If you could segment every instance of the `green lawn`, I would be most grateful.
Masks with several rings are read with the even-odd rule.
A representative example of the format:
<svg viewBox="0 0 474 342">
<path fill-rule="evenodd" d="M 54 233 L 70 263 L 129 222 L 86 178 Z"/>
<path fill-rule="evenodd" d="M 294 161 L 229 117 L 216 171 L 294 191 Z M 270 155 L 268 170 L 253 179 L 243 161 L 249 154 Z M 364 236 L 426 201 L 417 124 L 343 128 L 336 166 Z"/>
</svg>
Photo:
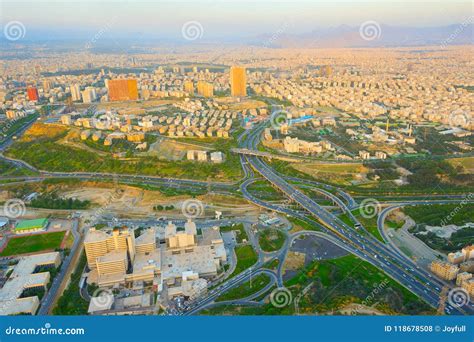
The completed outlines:
<svg viewBox="0 0 474 342">
<path fill-rule="evenodd" d="M 305 221 L 298 218 L 292 217 L 288 217 L 288 219 L 293 225 L 294 226 L 298 226 L 304 230 L 309 230 L 320 231 L 320 229 L 319 227 L 315 225 Z"/>
<path fill-rule="evenodd" d="M 244 283 L 237 287 L 231 289 L 216 299 L 216 301 L 225 301 L 237 299 L 245 298 L 259 291 L 269 284 L 271 280 L 269 276 L 265 274 L 260 274 L 255 277 L 250 281 Z"/>
<path fill-rule="evenodd" d="M 281 192 L 272 187 L 270 183 L 265 180 L 257 180 L 249 185 L 247 189 L 254 196 L 260 199 L 265 200 L 282 200 L 286 198 Z"/>
<path fill-rule="evenodd" d="M 380 241 L 384 243 L 384 241 L 378 230 L 377 225 L 377 216 L 370 218 L 366 218 L 362 216 L 359 209 L 356 209 L 352 211 L 352 212 L 355 218 L 366 228 L 368 232 L 378 239 Z M 348 225 L 353 227 L 355 225 L 349 217 L 347 213 L 340 215 L 339 217 L 342 221 Z"/>
<path fill-rule="evenodd" d="M 435 226 L 440 226 L 453 224 L 460 226 L 470 222 L 474 222 L 474 204 L 462 202 L 461 203 L 442 205 L 424 205 L 404 207 L 403 211 L 413 219 L 414 219 L 417 225 L 409 230 L 429 246 L 434 249 L 445 253 L 457 251 L 467 245 L 471 244 L 474 239 L 474 228 L 466 227 L 455 232 L 447 239 L 437 236 L 435 233 L 426 231 L 426 225 Z"/>
<path fill-rule="evenodd" d="M 385 226 L 391 228 L 395 229 L 396 230 L 402 228 L 404 224 L 404 221 L 397 222 L 395 221 L 389 220 L 388 217 L 385 221 Z"/>
<path fill-rule="evenodd" d="M 316 261 L 303 268 L 296 276 L 285 282 L 284 286 L 291 291 L 293 299 L 289 305 L 279 308 L 267 303 L 259 307 L 249 306 L 219 306 L 200 313 L 206 315 L 295 315 L 295 307 L 294 302 L 298 297 L 299 314 L 337 314 L 346 306 L 353 303 L 358 303 L 375 309 L 385 314 L 392 315 L 418 315 L 435 314 L 435 310 L 404 287 L 370 264 L 352 255 L 330 260 Z M 307 289 L 303 296 L 303 289 Z"/>
<path fill-rule="evenodd" d="M 242 173 L 239 156 L 229 151 L 237 145 L 235 139 L 214 139 L 212 147 L 216 146 L 216 150 L 224 152 L 226 156 L 225 162 L 219 164 L 211 163 L 200 163 L 189 161 L 167 161 L 151 156 L 143 157 L 137 156 L 126 160 L 116 159 L 109 153 L 103 156 L 91 151 L 61 144 L 58 141 L 63 137 L 64 133 L 56 137 L 48 137 L 34 138 L 30 141 L 18 140 L 11 145 L 6 152 L 8 156 L 23 160 L 37 168 L 51 171 L 72 172 L 109 172 L 125 174 L 138 174 L 180 178 L 199 179 L 234 180 L 240 179 Z"/>
<path fill-rule="evenodd" d="M 235 250 L 237 258 L 237 264 L 235 269 L 231 277 L 232 277 L 244 271 L 249 268 L 256 263 L 258 259 L 258 255 L 250 245 L 246 245 L 242 246 L 236 246 Z"/>
<path fill-rule="evenodd" d="M 221 233 L 226 232 L 235 231 L 235 234 L 237 243 L 242 243 L 244 239 L 248 241 L 248 237 L 244 227 L 242 223 L 234 225 L 226 226 L 220 228 Z"/>
<path fill-rule="evenodd" d="M 1 256 L 6 256 L 29 253 L 37 252 L 45 250 L 58 249 L 64 237 L 65 233 L 64 231 L 60 232 L 57 232 L 16 237 L 10 239 L 7 245 L 0 255 Z"/>
<path fill-rule="evenodd" d="M 285 234 L 277 229 L 273 229 L 269 228 L 262 231 L 259 235 L 259 244 L 262 250 L 266 252 L 270 252 L 275 251 L 281 249 L 285 242 L 286 238 Z"/>
<path fill-rule="evenodd" d="M 411 217 L 418 224 L 426 224 L 432 226 L 441 226 L 444 222 L 445 226 L 449 224 L 462 225 L 470 222 L 474 222 L 474 204 L 470 203 L 457 203 L 455 204 L 429 205 L 407 206 L 403 208 L 403 212 Z"/>
</svg>

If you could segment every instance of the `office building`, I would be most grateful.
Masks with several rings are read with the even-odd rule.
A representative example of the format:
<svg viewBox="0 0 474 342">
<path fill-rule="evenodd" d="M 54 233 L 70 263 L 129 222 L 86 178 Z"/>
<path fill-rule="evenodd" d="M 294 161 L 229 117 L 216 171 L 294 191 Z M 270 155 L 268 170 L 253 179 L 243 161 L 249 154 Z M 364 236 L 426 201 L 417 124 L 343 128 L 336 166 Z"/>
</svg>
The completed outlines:
<svg viewBox="0 0 474 342">
<path fill-rule="evenodd" d="M 448 255 L 448 261 L 453 264 L 459 264 L 465 261 L 465 254 L 461 251 L 456 251 L 458 252 L 450 253 Z"/>
<path fill-rule="evenodd" d="M 202 277 L 216 277 L 221 266 L 226 261 L 227 256 L 223 240 L 218 227 L 203 229 L 199 237 L 196 225 L 191 219 L 184 224 L 184 229 L 180 229 L 174 224 L 170 222 L 158 232 L 156 228 L 150 228 L 134 239 L 134 232 L 128 229 L 115 229 L 110 233 L 93 229 L 89 230 L 84 242 L 86 255 L 90 271 L 86 277 L 89 284 L 95 283 L 100 287 L 112 287 L 123 286 L 140 288 L 144 283 L 151 284 L 156 291 L 161 292 L 165 283 L 170 297 L 181 295 L 195 295 L 207 289 L 207 280 Z"/>
<path fill-rule="evenodd" d="M 43 83 L 43 89 L 45 93 L 49 92 L 51 90 L 52 86 L 52 82 L 49 80 L 44 80 Z"/>
<path fill-rule="evenodd" d="M 77 84 L 70 86 L 70 88 L 72 101 L 80 101 L 82 97 L 81 96 L 80 86 Z"/>
<path fill-rule="evenodd" d="M 246 69 L 243 67 L 232 66 L 230 70 L 230 79 L 231 91 L 231 95 L 235 97 L 242 97 L 247 95 L 246 86 Z"/>
<path fill-rule="evenodd" d="M 34 255 L 21 257 L 8 279 L 0 290 L 0 315 L 12 315 L 29 314 L 34 315 L 39 307 L 40 301 L 37 295 L 32 296 L 26 292 L 35 289 L 44 289 L 45 292 L 50 281 L 50 272 L 46 271 L 41 271 L 47 268 L 57 268 L 61 263 L 59 251 L 50 253 L 36 254 Z"/>
<path fill-rule="evenodd" d="M 121 101 L 138 100 L 138 94 L 137 79 L 116 79 L 114 80 L 109 80 L 107 85 L 108 91 L 109 101 Z"/>
<path fill-rule="evenodd" d="M 460 251 L 464 254 L 465 257 L 465 260 L 472 259 L 474 259 L 474 245 L 470 245 L 465 247 Z"/>
<path fill-rule="evenodd" d="M 436 260 L 432 262 L 430 267 L 431 271 L 440 277 L 446 280 L 452 280 L 456 279 L 459 269 L 456 265 L 453 265 L 449 263 Z"/>
<path fill-rule="evenodd" d="M 37 88 L 31 86 L 27 88 L 27 92 L 28 100 L 31 101 L 37 101 L 39 100 L 39 96 Z"/>
<path fill-rule="evenodd" d="M 83 103 L 91 103 L 95 101 L 97 97 L 96 95 L 95 88 L 91 87 L 86 87 L 86 89 L 85 90 L 81 92 Z"/>
<path fill-rule="evenodd" d="M 214 96 L 213 91 L 213 86 L 211 83 L 203 81 L 198 81 L 197 86 L 197 90 L 198 94 L 204 97 L 212 97 Z"/>
<path fill-rule="evenodd" d="M 458 274 L 456 280 L 456 285 L 461 286 L 464 281 L 468 281 L 467 280 L 472 278 L 472 274 L 467 272 L 462 272 Z"/>
<path fill-rule="evenodd" d="M 474 278 L 470 278 L 462 282 L 461 287 L 468 292 L 468 293 L 471 298 L 474 297 Z"/>
<path fill-rule="evenodd" d="M 132 261 L 135 253 L 135 238 L 133 232 L 127 229 L 115 228 L 110 235 L 103 231 L 91 228 L 88 232 L 84 241 L 84 246 L 87 258 L 89 268 L 93 269 L 97 267 L 97 262 L 98 258 L 106 256 L 108 253 L 116 251 L 125 251 L 130 253 L 130 258 Z"/>
<path fill-rule="evenodd" d="M 194 84 L 193 82 L 188 80 L 189 81 L 184 81 L 184 92 L 185 92 L 191 95 L 194 95 Z"/>
</svg>

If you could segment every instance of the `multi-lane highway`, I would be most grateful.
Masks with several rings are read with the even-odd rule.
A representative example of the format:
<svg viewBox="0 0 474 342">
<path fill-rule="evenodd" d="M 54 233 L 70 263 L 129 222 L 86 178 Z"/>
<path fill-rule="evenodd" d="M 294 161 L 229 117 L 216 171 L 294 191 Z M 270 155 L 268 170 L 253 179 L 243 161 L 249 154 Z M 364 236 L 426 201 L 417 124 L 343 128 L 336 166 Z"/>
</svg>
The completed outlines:
<svg viewBox="0 0 474 342">
<path fill-rule="evenodd" d="M 245 156 L 247 162 L 268 181 L 317 219 L 326 227 L 328 232 L 343 240 L 346 244 L 350 244 L 362 252 L 362 258 L 383 270 L 386 273 L 434 307 L 438 307 L 441 288 L 445 283 L 435 278 L 431 274 L 424 270 L 416 267 L 413 263 L 403 256 L 381 243 L 369 234 L 365 234 L 346 224 L 289 183 L 260 158 L 255 156 Z M 244 148 L 255 149 L 259 141 L 264 124 L 260 124 L 241 141 Z M 454 308 L 447 305 L 448 312 L 461 314 L 472 313 L 473 308 L 469 306 Z"/>
<path fill-rule="evenodd" d="M 297 188 L 309 186 L 334 201 L 343 211 L 348 212 L 357 207 L 357 202 L 348 194 L 341 189 L 314 181 L 281 175 L 273 169 L 258 156 L 242 155 L 240 157 L 244 173 L 244 179 L 240 186 L 243 196 L 259 206 L 310 222 L 319 228 L 322 232 L 301 232 L 317 235 L 330 241 L 379 268 L 434 307 L 438 307 L 441 288 L 447 284 L 428 272 L 419 268 L 401 252 L 378 241 L 350 214 L 349 216 L 359 229 L 345 223 Z M 141 182 L 147 184 L 183 187 L 188 189 L 205 187 L 223 191 L 235 191 L 238 183 L 221 183 L 138 175 L 120 175 L 109 173 L 77 172 L 69 173 L 37 170 L 33 167 L 21 161 L 4 158 L 12 163 L 38 172 L 38 176 L 30 177 L 21 177 L 17 180 L 30 181 L 53 177 L 83 179 L 119 179 L 124 182 Z M 209 305 L 222 293 L 248 280 L 250 276 L 263 272 L 268 274 L 281 286 L 281 262 L 277 274 L 262 269 L 262 257 L 251 269 L 223 283 L 203 298 L 199 298 L 191 304 L 185 314 L 192 314 Z M 269 203 L 256 198 L 247 191 L 247 187 L 255 180 L 254 170 L 282 192 L 291 200 L 300 206 L 304 212 Z M 261 133 L 267 122 L 262 122 L 253 129 L 245 132 L 238 139 L 241 148 L 255 150 L 260 140 Z M 447 312 L 453 314 L 474 314 L 473 304 L 456 309 L 447 304 Z M 58 286 L 54 284 L 44 301 L 40 314 L 47 312 Z M 280 260 L 284 260 L 293 236 L 291 237 L 279 253 L 274 253 Z M 0 151 L 7 147 L 9 142 L 5 142 L 0 147 Z M 68 269 L 68 265 L 63 265 L 62 270 Z M 384 214 L 379 220 L 383 223 Z M 430 204 L 434 201 L 424 201 Z M 22 132 L 28 127 L 24 126 Z"/>
</svg>

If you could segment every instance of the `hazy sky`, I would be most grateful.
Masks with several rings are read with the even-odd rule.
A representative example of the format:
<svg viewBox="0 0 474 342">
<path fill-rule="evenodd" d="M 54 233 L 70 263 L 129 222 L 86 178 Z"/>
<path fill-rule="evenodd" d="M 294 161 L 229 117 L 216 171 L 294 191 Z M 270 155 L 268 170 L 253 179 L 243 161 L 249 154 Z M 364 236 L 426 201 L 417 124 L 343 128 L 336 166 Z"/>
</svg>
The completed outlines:
<svg viewBox="0 0 474 342">
<path fill-rule="evenodd" d="M 341 1 L 272 1 L 268 0 L 254 1 L 233 1 L 221 0 L 199 1 L 145 1 L 87 0 L 83 1 L 61 0 L 43 1 L 1 0 L 0 9 L 0 22 L 3 26 L 10 21 L 19 21 L 25 26 L 30 37 L 46 32 L 78 32 L 87 33 L 99 30 L 116 35 L 138 33 L 145 36 L 166 37 L 180 37 L 183 24 L 190 21 L 198 21 L 203 29 L 203 35 L 207 38 L 229 36 L 236 38 L 274 32 L 284 26 L 285 32 L 292 33 L 307 32 L 317 28 L 334 27 L 341 25 L 357 26 L 368 20 L 374 20 L 381 24 L 401 26 L 437 26 L 465 22 L 472 14 L 472 3 L 468 1 L 462 2 L 445 0 L 441 1 Z"/>
</svg>

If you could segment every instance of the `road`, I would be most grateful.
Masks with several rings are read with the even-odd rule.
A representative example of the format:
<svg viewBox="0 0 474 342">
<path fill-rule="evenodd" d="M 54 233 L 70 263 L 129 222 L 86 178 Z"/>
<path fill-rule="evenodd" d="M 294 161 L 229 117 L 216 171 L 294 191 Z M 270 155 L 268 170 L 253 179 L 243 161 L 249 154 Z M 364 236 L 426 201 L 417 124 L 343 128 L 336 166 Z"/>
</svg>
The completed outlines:
<svg viewBox="0 0 474 342">
<path fill-rule="evenodd" d="M 381 269 L 408 289 L 423 299 L 432 306 L 436 308 L 439 303 L 439 296 L 443 283 L 424 270 L 417 268 L 405 257 L 400 255 L 377 240 L 371 234 L 364 234 L 349 226 L 286 181 L 262 160 L 254 156 L 245 156 L 247 162 L 268 181 L 279 189 L 293 201 L 298 204 L 326 226 L 327 230 L 347 243 L 351 244 L 364 254 L 362 258 Z M 251 133 L 247 135 L 247 139 L 243 141 L 243 148 L 255 149 L 259 141 L 264 125 L 260 125 Z M 465 314 L 474 312 L 472 306 L 468 306 L 461 308 L 454 308 L 448 305 L 447 309 L 449 313 Z"/>
<path fill-rule="evenodd" d="M 73 260 L 80 249 L 81 236 L 78 230 L 79 220 L 74 218 L 73 226 L 70 230 L 74 237 L 73 245 L 70 252 L 66 258 L 62 262 L 60 270 L 54 279 L 49 290 L 42 299 L 40 308 L 37 314 L 40 315 L 47 315 L 51 313 L 52 307 L 55 301 L 62 284 L 66 277 L 71 271 L 74 265 L 71 265 L 72 260 Z"/>
<path fill-rule="evenodd" d="M 343 210 L 348 211 L 357 207 L 356 201 L 341 189 L 317 182 L 280 175 L 258 156 L 245 155 L 240 157 L 242 166 L 244 170 L 244 181 L 239 185 L 243 195 L 257 205 L 314 223 L 321 231 L 320 235 L 377 267 L 434 307 L 438 307 L 441 288 L 445 283 L 435 278 L 428 272 L 418 268 L 404 255 L 389 246 L 384 245 L 365 230 L 362 225 L 357 229 L 343 222 L 337 217 L 299 190 L 295 183 L 305 186 L 310 186 L 334 200 Z M 194 187 L 215 186 L 229 190 L 238 183 L 220 183 L 157 177 L 140 175 L 118 175 L 110 173 L 94 173 L 78 172 L 68 173 L 37 170 L 40 178 L 55 177 L 69 177 L 79 179 L 102 178 L 109 178 L 125 180 L 135 180 L 148 184 L 160 184 L 172 186 Z M 221 294 L 247 280 L 251 276 L 264 272 L 276 277 L 276 281 L 281 285 L 281 265 L 276 275 L 272 272 L 261 268 L 262 264 L 261 251 L 257 249 L 259 260 L 256 265 L 222 284 L 210 292 L 207 297 L 193 301 L 186 314 L 197 312 L 210 303 Z M 306 213 L 262 201 L 250 195 L 246 188 L 254 179 L 254 170 L 282 192 L 292 201 L 301 207 Z M 261 133 L 267 122 L 263 122 L 250 131 L 246 131 L 239 137 L 240 147 L 248 149 L 256 149 L 260 139 Z M 49 292 L 45 297 L 43 305 L 39 314 L 47 313 L 60 284 L 53 284 Z M 461 308 L 454 308 L 447 305 L 447 313 L 454 314 L 474 314 L 472 305 Z M 275 253 L 276 257 L 284 260 L 292 239 L 289 239 L 280 253 Z M 33 167 L 20 161 L 3 158 L 19 166 Z M 65 272 L 71 260 L 68 256 L 64 262 L 61 272 Z M 8 145 L 6 141 L 0 147 L 1 151 Z M 345 200 L 344 202 L 331 192 L 335 192 Z M 59 274 L 56 278 L 60 282 L 64 275 Z M 358 223 L 352 215 L 353 222 Z M 429 204 L 433 201 L 424 201 Z"/>
</svg>

